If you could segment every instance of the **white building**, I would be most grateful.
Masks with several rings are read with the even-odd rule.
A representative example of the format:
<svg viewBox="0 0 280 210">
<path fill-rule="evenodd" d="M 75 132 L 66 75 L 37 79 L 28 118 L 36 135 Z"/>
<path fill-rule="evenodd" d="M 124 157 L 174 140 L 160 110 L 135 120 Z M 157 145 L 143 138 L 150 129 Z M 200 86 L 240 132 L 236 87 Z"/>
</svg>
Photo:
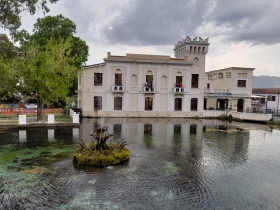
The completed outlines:
<svg viewBox="0 0 280 210">
<path fill-rule="evenodd" d="M 94 65 L 86 66 L 78 72 L 79 81 L 78 86 L 78 108 L 82 108 L 83 116 L 96 117 L 108 116 L 115 117 L 194 117 L 203 115 L 205 66 L 207 52 L 209 44 L 208 39 L 196 38 L 192 39 L 187 36 L 184 40 L 177 43 L 174 48 L 175 58 L 169 56 L 161 55 L 127 54 L 124 56 L 116 56 L 109 53 L 102 63 Z"/>
<path fill-rule="evenodd" d="M 254 68 L 232 67 L 223 69 L 206 72 L 205 89 L 205 99 L 204 106 L 205 110 L 223 110 L 228 109 L 233 111 L 242 112 L 247 110 L 251 108 L 252 83 L 253 75 Z"/>
<path fill-rule="evenodd" d="M 269 110 L 268 112 L 276 111 L 276 115 L 278 109 L 278 115 L 280 115 L 280 107 L 279 100 L 280 88 L 253 88 L 252 93 L 257 96 L 263 96 L 261 97 L 252 98 L 255 100 L 252 100 L 252 108 L 257 111 L 263 110 L 263 111 L 268 109 Z"/>
</svg>

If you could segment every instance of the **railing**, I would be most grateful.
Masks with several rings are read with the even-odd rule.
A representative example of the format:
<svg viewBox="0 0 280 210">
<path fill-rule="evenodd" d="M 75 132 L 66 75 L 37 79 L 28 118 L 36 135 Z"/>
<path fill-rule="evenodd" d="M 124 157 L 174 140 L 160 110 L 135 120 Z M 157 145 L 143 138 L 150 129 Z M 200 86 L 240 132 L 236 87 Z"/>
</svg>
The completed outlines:
<svg viewBox="0 0 280 210">
<path fill-rule="evenodd" d="M 155 87 L 148 87 L 144 86 L 143 88 L 143 92 L 146 93 L 153 93 L 157 92 L 157 88 Z"/>
<path fill-rule="evenodd" d="M 126 87 L 121 85 L 115 85 L 111 86 L 111 91 L 114 92 L 125 92 L 126 91 Z"/>
<path fill-rule="evenodd" d="M 280 109 L 274 109 L 272 112 L 273 116 L 280 116 Z"/>
<path fill-rule="evenodd" d="M 220 89 L 205 89 L 204 93 L 207 94 L 211 95 L 209 94 L 218 95 L 230 95 L 230 93 L 231 95 L 230 90 Z"/>
<path fill-rule="evenodd" d="M 251 100 L 251 104 L 255 104 L 264 105 L 266 103 L 263 101 L 257 101 Z"/>
<path fill-rule="evenodd" d="M 245 111 L 248 113 L 252 113 L 267 114 L 272 114 L 273 113 L 272 109 L 263 109 L 253 108 L 249 108 Z"/>
<path fill-rule="evenodd" d="M 176 94 L 185 94 L 186 92 L 185 88 L 181 87 L 177 87 L 173 88 L 173 93 Z"/>
</svg>

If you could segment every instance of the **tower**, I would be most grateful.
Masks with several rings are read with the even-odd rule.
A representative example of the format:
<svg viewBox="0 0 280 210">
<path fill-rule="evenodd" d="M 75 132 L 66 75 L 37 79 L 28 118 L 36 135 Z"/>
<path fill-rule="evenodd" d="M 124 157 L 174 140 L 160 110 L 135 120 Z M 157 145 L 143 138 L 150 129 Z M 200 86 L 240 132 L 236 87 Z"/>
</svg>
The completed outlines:
<svg viewBox="0 0 280 210">
<path fill-rule="evenodd" d="M 176 58 L 183 58 L 186 56 L 194 57 L 195 56 L 203 57 L 207 54 L 208 50 L 208 46 L 211 44 L 207 42 L 209 38 L 205 39 L 200 38 L 202 37 L 197 38 L 197 37 L 192 40 L 188 35 L 186 38 L 176 44 L 175 43 L 174 53 Z M 190 56 L 191 55 L 193 56 Z"/>
</svg>

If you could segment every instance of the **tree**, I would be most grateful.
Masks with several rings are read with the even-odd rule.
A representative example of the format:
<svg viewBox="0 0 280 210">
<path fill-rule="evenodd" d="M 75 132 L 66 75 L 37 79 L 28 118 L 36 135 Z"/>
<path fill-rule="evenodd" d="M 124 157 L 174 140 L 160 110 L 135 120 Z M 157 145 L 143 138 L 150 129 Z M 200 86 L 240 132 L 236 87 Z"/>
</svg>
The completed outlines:
<svg viewBox="0 0 280 210">
<path fill-rule="evenodd" d="M 6 59 L 14 57 L 16 54 L 16 50 L 14 49 L 16 49 L 13 43 L 13 42 L 10 41 L 6 34 L 0 34 L 0 57 L 1 55 L 3 59 Z"/>
<path fill-rule="evenodd" d="M 13 59 L 4 59 L 3 56 L 0 55 L 0 101 L 5 101 L 12 98 L 14 93 L 16 92 L 17 77 L 16 70 L 15 71 L 17 62 L 12 58 Z"/>
<path fill-rule="evenodd" d="M 88 53 L 88 47 L 85 41 L 75 36 L 76 32 L 76 25 L 70 19 L 65 17 L 61 15 L 55 16 L 47 16 L 43 18 L 38 18 L 36 23 L 34 25 L 33 34 L 30 34 L 24 30 L 20 32 L 18 37 L 23 47 L 27 43 L 29 43 L 25 41 L 33 41 L 43 48 L 41 48 L 43 51 L 44 45 L 49 41 L 47 40 L 53 39 L 57 40 L 62 38 L 65 39 L 71 37 L 72 46 L 71 49 L 70 57 L 76 57 L 71 61 L 71 65 L 75 66 L 77 70 L 80 69 L 83 63 L 87 61 Z M 77 74 L 72 82 L 72 86 L 70 89 L 69 95 L 73 95 L 77 85 Z"/>
<path fill-rule="evenodd" d="M 41 46 L 44 46 L 50 38 L 57 40 L 60 38 L 67 39 L 68 37 L 72 37 L 72 43 L 71 52 L 70 56 L 74 56 L 79 55 L 79 59 L 76 60 L 76 63 L 72 63 L 78 68 L 80 68 L 82 63 L 87 62 L 88 52 L 88 47 L 85 41 L 82 40 L 74 35 L 77 33 L 75 24 L 70 19 L 65 17 L 61 15 L 56 16 L 47 16 L 43 18 L 38 18 L 37 21 L 34 25 L 33 33 L 30 37 L 25 32 L 26 36 L 25 39 L 33 40 Z"/>
<path fill-rule="evenodd" d="M 21 16 L 20 18 L 21 13 L 26 11 L 30 13 L 32 15 L 34 15 L 38 7 L 40 6 L 43 12 L 49 12 L 49 7 L 48 9 L 47 4 L 48 2 L 52 3 L 55 3 L 59 1 L 57 0 L 0 0 L 0 27 L 9 30 L 12 36 L 14 36 L 17 34 L 17 30 L 21 25 Z"/>
<path fill-rule="evenodd" d="M 16 55 L 16 49 L 14 45 L 9 39 L 6 34 L 0 34 L 0 101 L 5 101 L 13 98 L 13 94 L 15 90 L 16 80 L 16 76 L 15 69 L 13 68 L 15 63 L 14 59 Z"/>
<path fill-rule="evenodd" d="M 19 77 L 18 91 L 27 96 L 32 97 L 37 99 L 37 118 L 41 120 L 43 104 L 50 104 L 56 102 L 67 100 L 68 92 L 73 80 L 76 76 L 76 67 L 70 64 L 80 58 L 77 56 L 70 57 L 72 42 L 72 38 L 70 37 L 66 39 L 59 38 L 58 40 L 50 39 L 43 47 L 39 45 L 34 41 L 28 42 L 22 50 L 21 55 L 18 59 L 17 66 Z"/>
</svg>

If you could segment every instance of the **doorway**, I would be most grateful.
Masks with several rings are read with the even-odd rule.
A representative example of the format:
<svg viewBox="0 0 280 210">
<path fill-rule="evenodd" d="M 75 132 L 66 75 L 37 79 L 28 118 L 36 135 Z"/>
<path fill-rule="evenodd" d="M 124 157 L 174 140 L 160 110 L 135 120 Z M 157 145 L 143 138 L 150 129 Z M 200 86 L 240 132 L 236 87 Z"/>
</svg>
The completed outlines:
<svg viewBox="0 0 280 210">
<path fill-rule="evenodd" d="M 238 99 L 237 106 L 237 112 L 243 112 L 244 100 L 242 99 Z"/>
</svg>

